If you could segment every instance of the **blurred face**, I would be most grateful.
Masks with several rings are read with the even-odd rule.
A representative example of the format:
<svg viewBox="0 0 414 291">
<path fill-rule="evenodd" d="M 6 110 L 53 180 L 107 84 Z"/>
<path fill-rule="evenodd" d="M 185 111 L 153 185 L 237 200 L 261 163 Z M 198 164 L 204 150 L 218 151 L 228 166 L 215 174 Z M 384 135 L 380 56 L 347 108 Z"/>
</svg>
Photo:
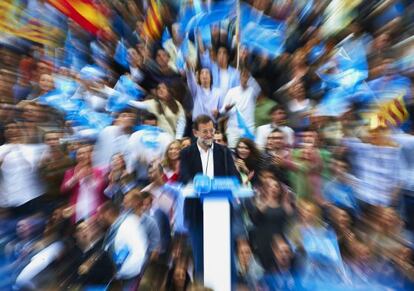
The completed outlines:
<svg viewBox="0 0 414 291">
<path fill-rule="evenodd" d="M 157 95 L 160 100 L 167 101 L 169 98 L 169 92 L 167 87 L 166 84 L 162 83 L 158 85 L 157 90 Z"/>
<path fill-rule="evenodd" d="M 127 112 L 124 112 L 120 114 L 117 119 L 117 124 L 124 128 L 130 128 L 134 126 L 135 124 L 136 118 L 136 114 Z"/>
<path fill-rule="evenodd" d="M 92 146 L 88 145 L 89 146 L 84 146 L 79 148 L 77 152 L 77 162 L 81 164 L 86 164 L 91 163 L 91 160 L 93 148 Z"/>
<path fill-rule="evenodd" d="M 166 68 L 168 66 L 169 58 L 170 60 L 169 56 L 166 51 L 162 50 L 158 50 L 156 56 L 156 61 L 158 65 L 162 68 Z"/>
<path fill-rule="evenodd" d="M 180 151 L 180 144 L 176 143 L 174 143 L 169 147 L 168 151 L 168 155 L 169 159 L 174 161 L 179 159 Z"/>
<path fill-rule="evenodd" d="M 42 62 L 39 62 L 37 66 L 37 68 L 39 75 L 48 74 L 50 74 L 51 70 L 50 65 L 46 63 Z"/>
<path fill-rule="evenodd" d="M 285 143 L 284 139 L 285 139 L 284 133 L 280 132 L 272 132 L 274 133 L 270 133 L 268 137 L 268 145 L 270 150 L 277 150 L 282 149 L 285 147 Z"/>
<path fill-rule="evenodd" d="M 177 288 L 184 288 L 185 284 L 186 274 L 186 269 L 183 267 L 185 266 L 177 266 L 174 270 L 173 278 L 174 284 Z"/>
<path fill-rule="evenodd" d="M 267 196 L 272 199 L 276 200 L 280 197 L 281 187 L 280 189 L 280 185 L 273 177 L 269 177 L 264 180 L 265 182 L 263 187 L 264 193 Z"/>
<path fill-rule="evenodd" d="M 302 143 L 314 146 L 316 145 L 317 137 L 317 132 L 313 131 L 307 131 L 302 133 Z"/>
<path fill-rule="evenodd" d="M 39 81 L 39 85 L 40 89 L 44 92 L 46 92 L 50 91 L 54 89 L 54 83 L 53 78 L 51 75 L 47 74 L 42 74 L 40 77 Z"/>
<path fill-rule="evenodd" d="M 252 252 L 250 246 L 246 243 L 244 242 L 240 244 L 238 248 L 238 252 L 237 252 L 239 260 L 242 265 L 248 265 L 248 264 L 250 261 L 252 254 Z"/>
<path fill-rule="evenodd" d="M 14 123 L 11 123 L 7 125 L 5 129 L 5 137 L 7 141 L 10 141 L 15 139 L 19 137 L 20 137 L 21 133 L 20 133 L 21 131 L 18 124 Z"/>
<path fill-rule="evenodd" d="M 240 78 L 240 82 L 242 87 L 246 88 L 247 86 L 248 81 L 250 76 L 249 72 L 245 70 L 244 69 L 241 73 Z"/>
<path fill-rule="evenodd" d="M 203 68 L 200 72 L 200 82 L 202 87 L 206 88 L 210 88 L 211 82 L 211 77 L 210 72 L 207 68 Z"/>
<path fill-rule="evenodd" d="M 303 221 L 311 223 L 316 221 L 316 209 L 313 205 L 308 203 L 304 203 L 300 208 L 300 214 Z"/>
<path fill-rule="evenodd" d="M 217 59 L 218 65 L 222 68 L 227 68 L 228 64 L 228 53 L 226 48 L 222 47 L 221 46 L 218 50 L 217 55 Z"/>
<path fill-rule="evenodd" d="M 271 114 L 271 119 L 272 123 L 279 124 L 283 123 L 286 119 L 286 114 L 284 110 L 280 109 L 279 109 L 275 111 Z"/>
<path fill-rule="evenodd" d="M 141 21 L 137 21 L 136 24 L 136 30 L 138 33 L 139 35 L 142 31 L 143 27 L 143 22 Z"/>
<path fill-rule="evenodd" d="M 150 166 L 148 170 L 148 176 L 151 181 L 157 180 L 162 174 L 161 170 L 157 164 L 154 164 Z"/>
<path fill-rule="evenodd" d="M 241 142 L 237 145 L 237 150 L 238 156 L 242 159 L 246 159 L 248 158 L 250 154 L 250 150 L 248 146 L 245 143 Z"/>
<path fill-rule="evenodd" d="M 136 204 L 133 198 L 134 193 L 133 195 L 131 192 L 124 196 L 123 201 L 123 205 L 124 209 L 135 209 L 137 205 Z"/>
<path fill-rule="evenodd" d="M 147 119 L 143 121 L 144 125 L 157 126 L 157 120 L 155 119 L 156 120 L 151 119 Z"/>
<path fill-rule="evenodd" d="M 305 89 L 302 83 L 300 82 L 299 82 L 294 85 L 290 87 L 289 92 L 290 96 L 298 100 L 304 100 L 306 96 L 305 91 Z"/>
<path fill-rule="evenodd" d="M 114 155 L 111 162 L 111 166 L 112 170 L 123 170 L 125 168 L 125 164 L 123 156 L 119 154 L 115 155 Z"/>
<path fill-rule="evenodd" d="M 139 66 L 141 65 L 143 60 L 142 57 L 135 49 L 131 48 L 129 49 L 128 50 L 128 57 L 131 63 L 137 66 Z"/>
<path fill-rule="evenodd" d="M 49 133 L 45 135 L 45 141 L 46 145 L 47 145 L 52 148 L 56 148 L 60 146 L 60 141 L 59 141 L 62 136 L 62 134 L 58 133 Z"/>
<path fill-rule="evenodd" d="M 289 245 L 283 240 L 279 239 L 281 240 L 277 240 L 276 245 L 274 248 L 274 253 L 277 265 L 280 267 L 288 267 L 290 266 L 290 262 L 292 255 Z"/>
<path fill-rule="evenodd" d="M 194 135 L 198 138 L 198 143 L 202 145 L 202 146 L 209 147 L 213 144 L 213 140 L 215 131 L 214 125 L 212 121 L 207 122 L 209 123 L 202 123 L 198 125 L 198 129 L 193 131 Z"/>
<path fill-rule="evenodd" d="M 30 228 L 30 224 L 25 218 L 24 220 L 20 220 L 17 224 L 16 228 L 17 234 L 20 237 L 18 238 L 24 239 L 29 237 L 31 233 Z"/>
<path fill-rule="evenodd" d="M 214 142 L 218 144 L 225 145 L 226 145 L 226 141 L 225 143 L 223 135 L 222 133 L 218 133 L 214 134 Z"/>
</svg>

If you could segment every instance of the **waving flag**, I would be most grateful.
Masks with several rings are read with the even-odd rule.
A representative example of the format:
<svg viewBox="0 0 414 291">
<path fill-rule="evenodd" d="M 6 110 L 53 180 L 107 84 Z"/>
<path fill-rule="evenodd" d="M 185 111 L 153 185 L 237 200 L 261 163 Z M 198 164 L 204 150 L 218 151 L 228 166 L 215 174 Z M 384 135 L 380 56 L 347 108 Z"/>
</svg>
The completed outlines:
<svg viewBox="0 0 414 291">
<path fill-rule="evenodd" d="M 163 24 L 162 15 L 160 11 L 160 7 L 159 3 L 155 0 L 150 0 L 149 7 L 147 11 L 147 13 L 143 28 L 144 33 L 149 40 L 157 40 L 161 37 L 163 29 Z"/>
<path fill-rule="evenodd" d="M 320 67 L 317 71 L 317 73 L 322 80 L 331 88 L 340 87 L 353 93 L 359 84 L 368 77 L 368 65 L 366 59 L 365 47 L 361 41 L 357 40 L 346 39 L 337 49 L 337 51 L 330 60 L 330 61 Z"/>
<path fill-rule="evenodd" d="M 83 28 L 87 31 L 95 35 L 99 34 L 97 33 L 108 31 L 110 28 L 110 22 L 107 16 L 107 12 L 102 5 L 98 5 L 95 1 L 91 0 L 48 0 L 48 3 L 52 5 L 62 13 L 73 20 L 77 23 Z"/>
<path fill-rule="evenodd" d="M 23 8 L 19 1 L 11 0 L 2 0 L 0 3 L 0 32 L 13 37 L 17 37 L 29 40 L 50 47 L 54 47 L 58 46 L 58 43 L 63 35 L 61 29 L 47 22 L 47 18 L 41 19 L 29 15 Z"/>
<path fill-rule="evenodd" d="M 396 126 L 400 125 L 408 119 L 409 115 L 404 101 L 403 96 L 399 96 L 392 100 L 385 102 L 381 104 L 377 113 L 377 126 L 385 126 L 389 125 Z"/>
<path fill-rule="evenodd" d="M 241 137 L 247 138 L 253 140 L 255 140 L 255 136 L 254 135 L 250 130 L 245 121 L 243 117 L 238 109 L 236 109 L 237 120 L 239 129 L 241 132 Z"/>
<path fill-rule="evenodd" d="M 184 31 L 188 33 L 192 31 L 198 27 L 206 27 L 218 22 L 225 20 L 229 20 L 236 17 L 236 1 L 224 1 L 222 2 L 218 2 L 212 5 L 209 10 L 205 10 L 201 12 L 194 15 L 187 24 Z"/>
<path fill-rule="evenodd" d="M 128 52 L 123 40 L 119 40 L 117 45 L 114 56 L 114 60 L 119 64 L 125 68 L 129 68 L 128 56 Z"/>
<path fill-rule="evenodd" d="M 112 112 L 117 112 L 129 106 L 128 103 L 129 101 L 134 100 L 135 101 L 141 99 L 144 95 L 144 94 L 137 84 L 127 76 L 123 75 L 120 78 L 114 88 L 116 92 L 109 97 L 108 102 L 106 107 L 107 111 Z"/>
<path fill-rule="evenodd" d="M 240 4 L 240 27 L 242 28 L 240 32 L 240 43 L 249 50 L 262 54 L 265 54 L 273 58 L 279 56 L 283 51 L 283 47 L 285 39 L 286 24 L 275 20 L 261 13 L 249 5 L 244 3 Z"/>
</svg>

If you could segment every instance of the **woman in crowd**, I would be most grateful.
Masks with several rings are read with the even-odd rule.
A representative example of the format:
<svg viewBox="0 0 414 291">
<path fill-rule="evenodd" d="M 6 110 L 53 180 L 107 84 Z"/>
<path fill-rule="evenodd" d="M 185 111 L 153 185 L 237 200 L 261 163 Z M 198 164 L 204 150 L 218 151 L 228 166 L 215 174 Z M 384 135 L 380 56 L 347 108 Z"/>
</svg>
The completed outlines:
<svg viewBox="0 0 414 291">
<path fill-rule="evenodd" d="M 178 178 L 179 172 L 180 160 L 181 142 L 177 140 L 175 140 L 168 145 L 163 164 L 164 174 L 164 178 L 166 182 L 176 182 Z"/>
<path fill-rule="evenodd" d="M 203 68 L 199 70 L 197 74 L 198 80 L 196 78 L 193 68 L 191 68 L 186 71 L 187 77 L 187 83 L 193 98 L 194 105 L 192 115 L 192 119 L 195 120 L 198 116 L 203 114 L 208 115 L 214 119 L 216 114 L 220 107 L 221 98 L 223 97 L 221 92 L 219 88 L 213 87 L 211 72 L 208 68 Z M 187 65 L 191 67 L 188 63 Z"/>
<path fill-rule="evenodd" d="M 260 179 L 259 185 L 255 197 L 248 201 L 245 206 L 250 219 L 253 224 L 253 228 L 250 232 L 249 236 L 252 243 L 254 253 L 258 256 L 265 270 L 268 271 L 273 267 L 271 242 L 274 235 L 282 235 L 286 230 L 290 216 L 293 214 L 291 199 L 285 187 L 272 175 L 266 175 Z"/>
<path fill-rule="evenodd" d="M 70 211 L 73 215 L 73 221 L 76 222 L 89 218 L 96 213 L 98 206 L 102 204 L 104 200 L 104 189 L 107 187 L 106 178 L 103 171 L 97 168 L 92 168 L 92 157 L 93 145 L 87 144 L 83 144 L 77 151 L 76 156 L 77 164 L 72 168 L 66 171 L 61 187 L 61 193 L 70 193 Z"/>
<path fill-rule="evenodd" d="M 181 139 L 183 137 L 186 124 L 185 114 L 184 110 L 182 106 L 179 102 L 175 100 L 171 94 L 170 90 L 166 83 L 159 83 L 156 89 L 154 98 L 148 99 L 144 101 L 131 101 L 130 105 L 139 109 L 143 109 L 148 111 L 156 115 L 158 120 L 158 126 L 165 131 L 173 136 L 177 139 Z"/>
<path fill-rule="evenodd" d="M 235 161 L 236 166 L 239 171 L 241 175 L 243 184 L 248 185 L 255 184 L 257 181 L 259 175 L 264 166 L 264 162 L 261 154 L 252 140 L 245 138 L 241 138 L 238 142 L 236 146 Z"/>
</svg>

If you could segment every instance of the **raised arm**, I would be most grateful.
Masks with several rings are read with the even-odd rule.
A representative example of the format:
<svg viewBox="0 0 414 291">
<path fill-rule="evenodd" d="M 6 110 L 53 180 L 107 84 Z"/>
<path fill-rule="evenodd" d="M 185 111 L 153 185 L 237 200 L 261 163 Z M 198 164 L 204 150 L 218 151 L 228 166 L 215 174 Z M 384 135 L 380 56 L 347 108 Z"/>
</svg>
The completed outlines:
<svg viewBox="0 0 414 291">
<path fill-rule="evenodd" d="M 177 139 L 181 139 L 184 135 L 186 124 L 186 119 L 184 110 L 181 105 L 180 103 L 179 106 L 179 110 L 178 114 L 179 114 L 176 127 L 176 134 L 175 138 Z"/>
</svg>

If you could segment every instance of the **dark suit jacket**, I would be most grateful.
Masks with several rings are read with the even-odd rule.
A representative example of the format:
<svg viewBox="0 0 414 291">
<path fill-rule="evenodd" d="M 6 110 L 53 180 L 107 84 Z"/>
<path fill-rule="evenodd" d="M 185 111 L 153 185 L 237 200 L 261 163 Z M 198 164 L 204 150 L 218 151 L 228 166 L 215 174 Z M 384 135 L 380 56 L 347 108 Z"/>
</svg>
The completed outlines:
<svg viewBox="0 0 414 291">
<path fill-rule="evenodd" d="M 180 170 L 179 181 L 185 184 L 191 182 L 196 174 L 203 173 L 202 163 L 197 143 L 193 143 L 192 145 L 186 148 L 181 151 L 180 164 Z M 214 176 L 234 176 L 239 177 L 239 174 L 235 166 L 231 151 L 227 147 L 214 143 L 213 151 L 214 167 Z"/>
<path fill-rule="evenodd" d="M 202 163 L 199 150 L 196 143 L 193 143 L 192 145 L 182 150 L 180 156 L 180 166 L 179 181 L 185 184 L 193 181 L 193 179 L 196 174 L 203 173 Z M 214 169 L 214 176 L 218 177 L 221 176 L 237 176 L 240 181 L 240 176 L 235 166 L 231 152 L 228 148 L 215 143 L 213 149 Z M 184 206 L 184 216 L 185 222 L 189 228 L 196 227 L 202 227 L 203 218 L 202 205 L 199 198 L 192 198 L 190 199 L 186 199 Z"/>
</svg>

